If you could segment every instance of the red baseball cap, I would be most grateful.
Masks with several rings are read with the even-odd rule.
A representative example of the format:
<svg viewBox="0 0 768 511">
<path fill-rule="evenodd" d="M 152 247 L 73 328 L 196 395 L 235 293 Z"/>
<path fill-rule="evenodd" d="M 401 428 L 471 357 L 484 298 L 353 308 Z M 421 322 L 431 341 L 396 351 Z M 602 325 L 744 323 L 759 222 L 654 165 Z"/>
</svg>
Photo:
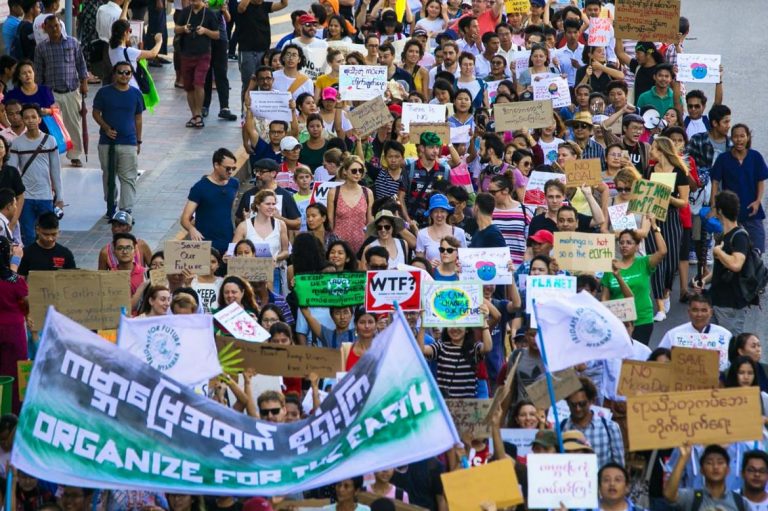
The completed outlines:
<svg viewBox="0 0 768 511">
<path fill-rule="evenodd" d="M 540 244 L 547 243 L 554 245 L 554 237 L 551 231 L 545 230 L 538 230 L 535 234 L 529 236 L 529 240 Z"/>
<path fill-rule="evenodd" d="M 300 24 L 318 23 L 317 19 L 311 14 L 305 14 L 300 16 L 298 20 Z"/>
</svg>

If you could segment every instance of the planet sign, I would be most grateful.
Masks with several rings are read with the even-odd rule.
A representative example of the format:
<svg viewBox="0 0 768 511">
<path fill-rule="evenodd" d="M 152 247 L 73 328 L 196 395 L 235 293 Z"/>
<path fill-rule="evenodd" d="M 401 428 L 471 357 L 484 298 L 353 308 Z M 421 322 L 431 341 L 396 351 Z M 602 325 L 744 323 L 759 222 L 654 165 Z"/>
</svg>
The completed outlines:
<svg viewBox="0 0 768 511">
<path fill-rule="evenodd" d="M 707 64 L 697 63 L 693 63 L 691 66 L 691 71 L 694 78 L 701 80 L 705 78 L 707 74 L 708 68 Z"/>
<path fill-rule="evenodd" d="M 495 278 L 496 274 L 496 267 L 494 263 L 489 261 L 477 261 L 475 267 L 476 265 L 477 274 L 478 278 L 485 282 L 491 281 Z"/>
<path fill-rule="evenodd" d="M 471 299 L 468 292 L 463 289 L 455 288 L 449 288 L 438 291 L 433 295 L 431 303 L 432 309 L 438 317 L 447 321 L 457 321 L 462 319 L 469 315 L 471 311 Z"/>
<path fill-rule="evenodd" d="M 480 308 L 482 301 L 482 285 L 478 283 L 466 283 L 434 282 L 432 283 L 423 283 L 423 306 L 425 311 L 424 326 L 478 326 L 482 324 L 483 318 Z"/>
</svg>

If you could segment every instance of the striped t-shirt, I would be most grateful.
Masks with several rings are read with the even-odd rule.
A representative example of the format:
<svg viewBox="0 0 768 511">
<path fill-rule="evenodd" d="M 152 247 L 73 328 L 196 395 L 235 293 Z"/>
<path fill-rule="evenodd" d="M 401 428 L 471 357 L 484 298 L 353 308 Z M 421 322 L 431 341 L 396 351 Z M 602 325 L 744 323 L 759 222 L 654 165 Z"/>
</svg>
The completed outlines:
<svg viewBox="0 0 768 511">
<path fill-rule="evenodd" d="M 473 353 L 475 357 L 474 365 L 464 354 L 462 345 L 456 345 L 450 342 L 445 342 L 441 339 L 437 339 L 432 345 L 433 353 L 429 360 L 436 360 L 436 378 L 438 385 L 445 398 L 474 398 L 476 394 L 476 365 L 480 348 L 482 343 L 475 344 Z"/>
<path fill-rule="evenodd" d="M 515 265 L 521 264 L 524 260 L 528 227 L 533 215 L 533 211 L 519 203 L 511 209 L 501 209 L 497 208 L 493 211 L 492 218 L 493 225 L 496 225 L 501 232 L 510 251 L 511 259 Z"/>
</svg>

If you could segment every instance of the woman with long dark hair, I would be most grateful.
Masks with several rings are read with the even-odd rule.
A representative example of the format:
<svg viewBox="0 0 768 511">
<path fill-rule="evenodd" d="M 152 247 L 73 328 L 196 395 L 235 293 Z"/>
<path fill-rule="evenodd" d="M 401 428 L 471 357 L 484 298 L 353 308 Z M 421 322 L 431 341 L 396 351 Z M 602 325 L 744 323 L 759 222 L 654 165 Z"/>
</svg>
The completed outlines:
<svg viewBox="0 0 768 511">
<path fill-rule="evenodd" d="M 134 73 L 130 81 L 130 85 L 138 90 L 139 88 L 135 78 L 135 72 L 139 65 L 138 60 L 152 60 L 157 58 L 162 44 L 162 35 L 159 33 L 155 34 L 155 45 L 149 50 L 142 50 L 130 46 L 130 41 L 132 34 L 129 20 L 124 19 L 119 19 L 113 23 L 110 36 L 108 53 L 111 66 L 113 66 L 119 62 L 129 62 Z"/>
</svg>

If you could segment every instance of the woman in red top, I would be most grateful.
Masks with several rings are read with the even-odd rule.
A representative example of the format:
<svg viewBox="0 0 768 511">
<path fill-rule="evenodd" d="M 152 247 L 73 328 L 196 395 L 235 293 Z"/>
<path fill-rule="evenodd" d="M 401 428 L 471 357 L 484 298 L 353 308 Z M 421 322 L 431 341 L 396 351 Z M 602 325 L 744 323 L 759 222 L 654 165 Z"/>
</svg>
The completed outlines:
<svg viewBox="0 0 768 511">
<path fill-rule="evenodd" d="M 359 308 L 355 313 L 354 319 L 356 339 L 346 354 L 345 363 L 345 371 L 349 371 L 358 361 L 367 350 L 371 347 L 373 339 L 376 334 L 376 325 L 377 319 L 375 314 L 366 312 L 364 308 Z M 346 350 L 342 346 L 342 353 Z"/>
<path fill-rule="evenodd" d="M 20 404 L 18 397 L 18 385 L 17 362 L 27 359 L 27 339 L 25 327 L 25 318 L 29 310 L 28 301 L 28 287 L 24 278 L 11 269 L 12 259 L 11 253 L 12 247 L 7 238 L 0 236 L 0 354 L 0 375 L 15 377 L 12 393 L 12 413 L 19 414 Z"/>
<path fill-rule="evenodd" d="M 679 267 L 680 291 L 679 302 L 684 303 L 688 302 L 689 265 L 690 247 L 693 220 L 693 216 L 690 203 L 686 207 L 679 210 L 681 223 L 683 228 L 683 238 L 681 244 Z M 701 187 L 696 165 L 694 159 L 685 153 L 688 141 L 687 132 L 683 127 L 673 126 L 666 129 L 662 135 L 671 139 L 675 147 L 688 165 L 689 172 L 687 177 L 690 189 L 690 199 L 701 198 L 702 205 L 705 192 Z M 701 206 L 696 207 L 696 215 Z"/>
</svg>

